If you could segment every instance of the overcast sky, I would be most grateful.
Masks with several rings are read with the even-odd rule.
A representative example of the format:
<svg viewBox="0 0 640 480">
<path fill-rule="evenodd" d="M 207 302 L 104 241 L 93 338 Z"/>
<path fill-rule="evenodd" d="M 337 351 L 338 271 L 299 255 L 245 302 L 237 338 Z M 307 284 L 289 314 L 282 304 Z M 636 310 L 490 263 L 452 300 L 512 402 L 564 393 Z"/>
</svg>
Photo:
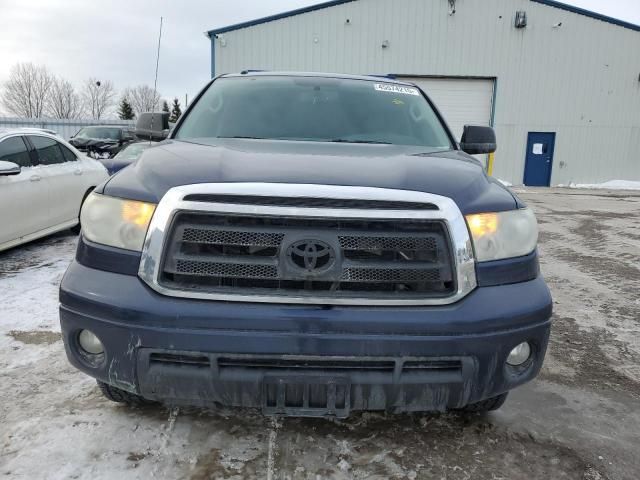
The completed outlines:
<svg viewBox="0 0 640 480">
<path fill-rule="evenodd" d="M 191 98 L 209 78 L 210 60 L 210 44 L 203 34 L 206 30 L 322 2 L 314 0 L 0 0 L 0 82 L 6 80 L 11 66 L 17 62 L 30 62 L 47 65 L 54 73 L 65 77 L 77 84 L 89 77 L 112 80 L 118 89 L 143 83 L 153 84 L 159 17 L 164 16 L 163 36 L 158 89 L 166 99 L 179 96 L 183 104 L 185 92 Z M 569 3 L 640 25 L 640 0 L 564 0 Z"/>
</svg>

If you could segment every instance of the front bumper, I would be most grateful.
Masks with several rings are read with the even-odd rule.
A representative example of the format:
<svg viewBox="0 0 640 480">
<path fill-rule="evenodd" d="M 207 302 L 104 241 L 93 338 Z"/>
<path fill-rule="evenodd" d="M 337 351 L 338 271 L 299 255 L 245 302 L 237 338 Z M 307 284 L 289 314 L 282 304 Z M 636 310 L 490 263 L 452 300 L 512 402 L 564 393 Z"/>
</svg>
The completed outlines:
<svg viewBox="0 0 640 480">
<path fill-rule="evenodd" d="M 95 378 L 147 398 L 176 404 L 260 407 L 267 413 L 317 414 L 324 412 L 343 417 L 351 410 L 425 411 L 457 408 L 503 393 L 533 378 L 541 368 L 548 340 L 552 305 L 549 292 L 542 278 L 516 284 L 478 288 L 464 299 L 452 305 L 421 307 L 340 307 L 231 303 L 171 298 L 157 294 L 136 277 L 89 268 L 74 262 L 61 282 L 61 323 L 67 356 L 73 365 Z M 81 328 L 93 331 L 105 345 L 105 357 L 95 365 L 79 352 L 77 337 Z M 504 362 L 510 350 L 523 341 L 531 342 L 534 354 L 522 368 L 512 368 Z M 326 398 L 331 407 L 322 406 Z"/>
</svg>

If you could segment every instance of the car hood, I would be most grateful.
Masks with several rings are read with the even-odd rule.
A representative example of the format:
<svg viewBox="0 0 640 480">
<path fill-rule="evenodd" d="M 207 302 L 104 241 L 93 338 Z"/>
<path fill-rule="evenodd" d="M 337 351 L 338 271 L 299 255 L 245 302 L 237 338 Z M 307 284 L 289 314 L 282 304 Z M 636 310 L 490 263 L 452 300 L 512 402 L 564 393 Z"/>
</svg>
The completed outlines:
<svg viewBox="0 0 640 480">
<path fill-rule="evenodd" d="M 145 151 L 135 165 L 120 172 L 98 191 L 113 196 L 157 203 L 170 188 L 177 186 L 202 183 L 252 182 L 361 186 L 426 192 L 452 198 L 464 214 L 481 212 L 510 210 L 518 207 L 518 200 L 498 182 L 487 176 L 478 161 L 460 151 L 430 153 L 421 148 L 392 145 L 340 144 L 313 142 L 224 139 L 215 139 L 215 144 L 208 144 L 169 140 Z"/>
<path fill-rule="evenodd" d="M 119 144 L 118 140 L 109 139 L 87 138 L 73 138 L 69 140 L 70 144 L 77 148 L 80 147 L 85 147 L 108 148 Z"/>
</svg>

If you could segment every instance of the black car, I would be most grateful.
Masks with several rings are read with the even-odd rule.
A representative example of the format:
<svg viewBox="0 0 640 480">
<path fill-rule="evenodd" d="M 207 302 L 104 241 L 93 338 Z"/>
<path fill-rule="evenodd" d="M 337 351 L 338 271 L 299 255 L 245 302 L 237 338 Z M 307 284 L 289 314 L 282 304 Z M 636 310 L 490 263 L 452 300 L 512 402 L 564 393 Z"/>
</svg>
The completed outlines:
<svg viewBox="0 0 640 480">
<path fill-rule="evenodd" d="M 76 135 L 69 140 L 69 143 L 79 150 L 95 158 L 110 158 L 114 156 L 126 146 L 136 140 L 135 136 L 127 126 L 116 126 L 102 125 L 100 126 L 90 126 L 81 128 Z"/>
</svg>

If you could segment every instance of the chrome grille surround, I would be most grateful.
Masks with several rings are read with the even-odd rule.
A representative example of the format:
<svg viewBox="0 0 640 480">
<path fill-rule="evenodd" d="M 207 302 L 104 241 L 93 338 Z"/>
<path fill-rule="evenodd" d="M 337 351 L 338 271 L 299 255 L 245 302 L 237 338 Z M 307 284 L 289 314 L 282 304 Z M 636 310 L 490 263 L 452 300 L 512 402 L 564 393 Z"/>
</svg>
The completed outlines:
<svg viewBox="0 0 640 480">
<path fill-rule="evenodd" d="M 216 183 L 188 185 L 172 188 L 167 192 L 158 205 L 149 227 L 143 248 L 138 276 L 155 291 L 166 296 L 224 301 L 295 304 L 310 304 L 388 306 L 397 305 L 445 305 L 457 302 L 476 288 L 475 264 L 471 240 L 464 217 L 453 200 L 447 197 L 420 192 L 382 188 L 305 184 L 233 183 Z M 203 292 L 170 288 L 160 284 L 165 243 L 174 215 L 182 212 L 275 216 L 327 219 L 368 219 L 435 220 L 444 222 L 449 237 L 457 290 L 451 295 L 440 298 L 380 299 L 373 294 L 369 296 L 341 298 L 320 295 L 314 296 L 271 295 L 223 292 Z M 187 196 L 196 194 L 209 195 L 237 195 L 305 198 L 310 197 L 343 200 L 362 200 L 435 204 L 439 210 L 428 209 L 408 210 L 325 208 L 217 203 L 184 200 Z"/>
</svg>

